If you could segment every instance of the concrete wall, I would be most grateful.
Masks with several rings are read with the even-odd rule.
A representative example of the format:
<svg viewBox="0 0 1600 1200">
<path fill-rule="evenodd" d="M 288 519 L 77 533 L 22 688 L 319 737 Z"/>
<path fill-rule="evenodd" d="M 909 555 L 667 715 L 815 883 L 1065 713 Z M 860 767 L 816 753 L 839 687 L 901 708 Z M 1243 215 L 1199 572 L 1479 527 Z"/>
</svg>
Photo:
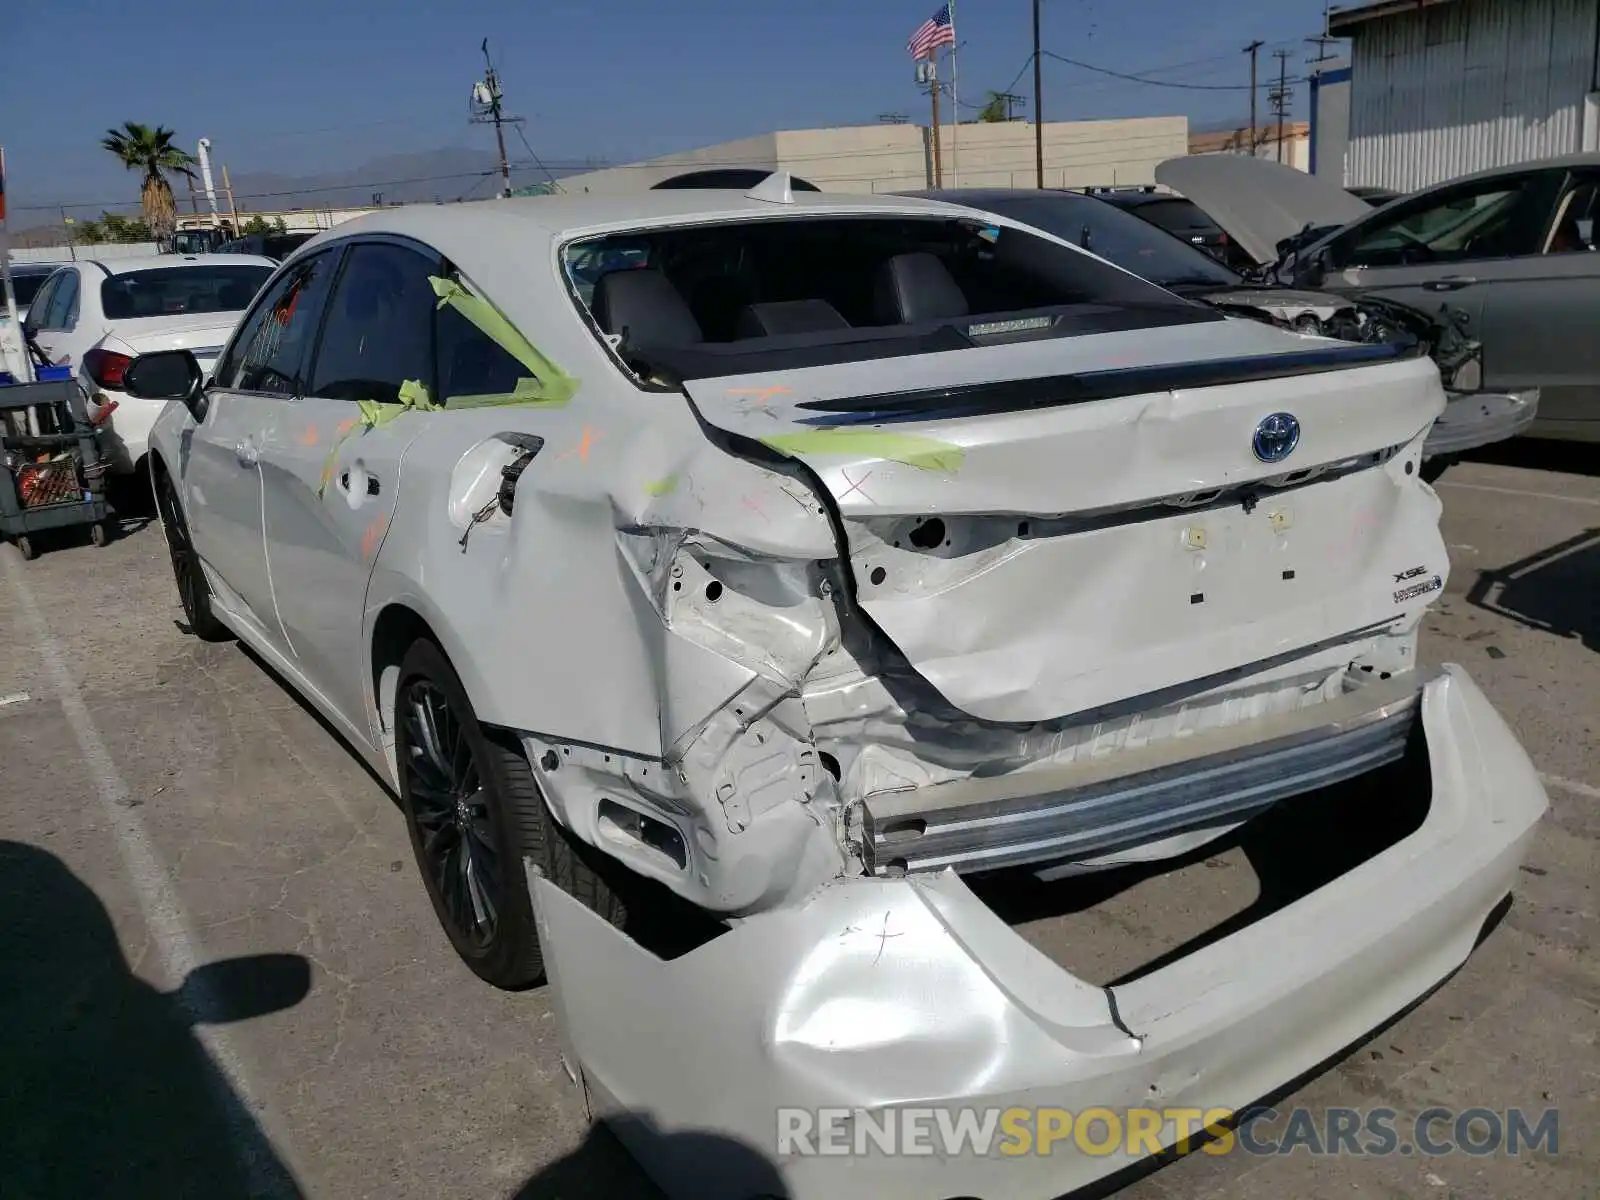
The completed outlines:
<svg viewBox="0 0 1600 1200">
<path fill-rule="evenodd" d="M 569 194 L 638 191 L 686 170 L 711 167 L 783 168 L 829 192 L 887 192 L 928 188 L 932 183 L 931 143 L 926 128 L 907 124 L 782 131 L 562 179 L 561 188 Z M 1151 184 L 1157 163 L 1187 153 L 1188 128 L 1185 116 L 1128 120 L 1047 123 L 1044 128 L 1045 185 L 1051 187 Z M 1034 125 L 1019 122 L 942 126 L 940 143 L 945 186 L 1035 186 Z"/>
<path fill-rule="evenodd" d="M 138 243 L 114 243 L 76 246 L 76 256 L 80 259 L 103 259 L 107 260 L 146 257 L 158 254 L 160 249 L 155 242 Z M 72 259 L 74 251 L 71 246 L 62 245 L 53 247 L 12 248 L 10 256 L 13 263 L 67 263 Z"/>
<path fill-rule="evenodd" d="M 565 177 L 559 181 L 562 191 L 569 194 L 615 194 L 642 191 L 667 178 L 690 170 L 713 167 L 737 167 L 778 170 L 775 134 L 771 133 L 619 166 Z M 804 177 L 810 178 L 805 172 L 796 170 Z"/>
<path fill-rule="evenodd" d="M 1475 171 L 1578 151 L 1583 147 L 1586 100 L 1594 86 L 1600 0 L 1477 0 L 1433 5 L 1352 25 L 1352 92 L 1347 183 L 1411 190 Z"/>
</svg>

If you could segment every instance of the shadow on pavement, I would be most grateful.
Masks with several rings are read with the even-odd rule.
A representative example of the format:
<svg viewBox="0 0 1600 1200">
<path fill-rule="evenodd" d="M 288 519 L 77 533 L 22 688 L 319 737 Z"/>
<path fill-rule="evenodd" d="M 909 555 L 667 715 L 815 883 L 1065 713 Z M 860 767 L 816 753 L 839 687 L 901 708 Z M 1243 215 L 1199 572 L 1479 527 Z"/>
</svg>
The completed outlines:
<svg viewBox="0 0 1600 1200">
<path fill-rule="evenodd" d="M 705 1131 L 661 1135 L 647 1115 L 629 1113 L 592 1126 L 586 1139 L 574 1152 L 542 1169 L 514 1194 L 513 1200 L 660 1200 L 664 1196 L 676 1200 L 787 1200 L 789 1193 L 776 1167 L 762 1151 L 730 1138 Z M 639 1165 L 648 1165 L 652 1178 L 664 1181 L 665 1193 L 646 1181 Z"/>
<path fill-rule="evenodd" d="M 108 913 L 95 894 L 54 855 L 30 845 L 0 839 L 0 1147 L 0 1193 L 46 1200 L 98 1196 L 150 1198 L 272 1196 L 274 1200 L 302 1195 L 290 1172 L 196 1036 L 196 1014 L 212 1024 L 241 1020 L 294 1006 L 310 992 L 310 964 L 298 955 L 274 954 L 228 960 L 198 967 L 174 993 L 159 992 L 130 972 Z"/>
<path fill-rule="evenodd" d="M 1468 451 L 1462 456 L 1464 460 L 1499 465 L 1588 476 L 1600 475 L 1600 457 L 1593 443 L 1518 437 Z"/>
<path fill-rule="evenodd" d="M 1469 604 L 1510 618 L 1527 627 L 1579 640 L 1592 650 L 1600 650 L 1600 528 L 1593 528 L 1502 568 L 1482 571 L 1466 596 Z"/>
</svg>

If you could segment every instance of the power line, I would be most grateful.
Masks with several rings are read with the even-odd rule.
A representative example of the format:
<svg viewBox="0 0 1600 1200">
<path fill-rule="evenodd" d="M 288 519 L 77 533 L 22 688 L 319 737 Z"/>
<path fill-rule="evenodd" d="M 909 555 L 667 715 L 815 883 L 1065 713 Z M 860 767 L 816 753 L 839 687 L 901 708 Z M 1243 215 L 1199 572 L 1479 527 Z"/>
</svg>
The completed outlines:
<svg viewBox="0 0 1600 1200">
<path fill-rule="evenodd" d="M 535 164 L 542 170 L 553 186 L 559 190 L 559 184 L 556 178 L 540 159 L 523 134 L 520 124 L 512 127 Z"/>
<path fill-rule="evenodd" d="M 1249 85 L 1229 84 L 1203 84 L 1166 81 L 1096 66 L 1047 51 L 1041 51 L 1042 56 L 1091 72 L 1139 84 L 1184 90 L 1223 91 L 1235 92 L 1252 90 Z"/>
</svg>

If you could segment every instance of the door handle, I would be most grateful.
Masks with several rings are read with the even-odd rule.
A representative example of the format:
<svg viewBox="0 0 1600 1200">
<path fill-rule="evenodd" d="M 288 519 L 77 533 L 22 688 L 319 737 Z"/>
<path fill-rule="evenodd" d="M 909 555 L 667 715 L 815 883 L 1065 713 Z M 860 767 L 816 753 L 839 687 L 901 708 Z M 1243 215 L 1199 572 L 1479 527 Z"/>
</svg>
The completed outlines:
<svg viewBox="0 0 1600 1200">
<path fill-rule="evenodd" d="M 377 496 L 381 495 L 382 486 L 379 478 L 369 472 L 366 476 L 365 491 L 367 496 Z M 350 471 L 346 469 L 339 475 L 339 483 L 340 489 L 348 493 L 350 489 Z"/>
<path fill-rule="evenodd" d="M 251 467 L 257 465 L 259 456 L 258 449 L 250 439 L 242 439 L 235 445 L 235 452 L 237 460 L 242 466 Z"/>
<path fill-rule="evenodd" d="M 1448 276 L 1425 282 L 1422 286 L 1424 290 L 1439 292 L 1459 290 L 1477 283 L 1476 277 L 1464 276 Z"/>
</svg>

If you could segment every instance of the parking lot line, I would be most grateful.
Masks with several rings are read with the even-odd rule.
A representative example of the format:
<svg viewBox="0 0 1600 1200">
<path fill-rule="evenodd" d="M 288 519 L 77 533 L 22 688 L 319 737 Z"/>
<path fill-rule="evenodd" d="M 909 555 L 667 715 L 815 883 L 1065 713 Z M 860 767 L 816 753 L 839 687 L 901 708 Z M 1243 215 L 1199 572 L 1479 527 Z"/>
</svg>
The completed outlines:
<svg viewBox="0 0 1600 1200">
<path fill-rule="evenodd" d="M 132 805 L 130 789 L 121 777 L 69 668 L 61 646 L 51 633 L 22 570 L 18 553 L 10 545 L 0 545 L 0 569 L 17 601 L 22 620 L 22 638 L 44 666 L 112 830 L 139 901 L 142 914 L 171 985 L 182 985 L 202 962 L 201 948 L 148 831 Z M 195 1036 L 205 1045 L 221 1074 L 205 1076 L 229 1130 L 233 1152 L 244 1171 L 252 1196 L 289 1199 L 301 1193 L 271 1148 L 261 1141 L 272 1136 L 260 1102 L 253 1099 L 240 1053 L 216 1022 L 227 1019 L 225 1007 L 201 975 L 171 994 L 193 1023 Z"/>
<path fill-rule="evenodd" d="M 1592 506 L 1600 506 L 1600 499 L 1585 497 L 1501 487 L 1490 485 L 1441 480 L 1433 486 L 1502 494 L 1537 499 L 1581 504 Z"/>
<path fill-rule="evenodd" d="M 1600 788 L 1595 787 L 1584 783 L 1549 774 L 1541 773 L 1540 778 L 1545 785 L 1593 800 L 1600 800 Z"/>
</svg>

